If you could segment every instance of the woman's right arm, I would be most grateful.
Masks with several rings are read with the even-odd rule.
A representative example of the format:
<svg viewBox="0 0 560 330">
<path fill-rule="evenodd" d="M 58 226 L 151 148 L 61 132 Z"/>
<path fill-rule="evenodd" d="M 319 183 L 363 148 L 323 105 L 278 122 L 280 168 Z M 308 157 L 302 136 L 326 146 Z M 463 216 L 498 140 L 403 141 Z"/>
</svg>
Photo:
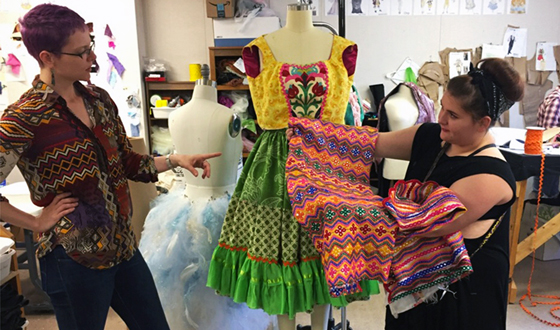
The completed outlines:
<svg viewBox="0 0 560 330">
<path fill-rule="evenodd" d="M 420 124 L 411 127 L 397 131 L 389 132 L 380 132 L 375 147 L 374 156 L 378 158 L 388 158 L 404 160 L 410 160 L 414 138 Z"/>
<path fill-rule="evenodd" d="M 6 222 L 19 227 L 31 230 L 35 232 L 44 232 L 50 229 L 64 216 L 74 211 L 75 208 L 78 204 L 78 198 L 71 197 L 71 193 L 64 193 L 56 196 L 50 204 L 42 210 L 41 214 L 37 216 L 34 216 L 23 211 L 13 206 L 6 200 L 0 202 L 0 206 L 1 212 L 0 217 L 2 221 Z"/>
</svg>

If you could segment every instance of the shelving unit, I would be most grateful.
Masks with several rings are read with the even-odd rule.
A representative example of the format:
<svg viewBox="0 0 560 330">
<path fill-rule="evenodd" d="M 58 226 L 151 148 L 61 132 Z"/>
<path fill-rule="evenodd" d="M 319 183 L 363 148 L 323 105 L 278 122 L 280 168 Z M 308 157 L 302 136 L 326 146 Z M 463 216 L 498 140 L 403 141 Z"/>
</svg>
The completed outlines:
<svg viewBox="0 0 560 330">
<path fill-rule="evenodd" d="M 147 121 L 147 128 L 148 134 L 147 139 L 147 143 L 150 153 L 153 153 L 152 134 L 151 130 L 154 125 L 161 127 L 168 127 L 168 118 L 154 118 L 151 110 L 152 106 L 150 102 L 151 97 L 156 94 L 164 98 L 172 99 L 178 95 L 182 95 L 188 101 L 192 97 L 192 93 L 196 82 L 179 81 L 165 82 L 149 82 L 145 82 L 144 109 L 144 114 Z M 219 74 L 217 64 L 223 59 L 229 59 L 236 60 L 241 57 L 243 47 L 209 47 L 209 55 L 210 79 L 216 81 Z M 226 85 L 217 85 L 217 89 L 219 94 L 223 92 L 227 93 L 237 91 L 245 93 L 250 97 L 249 86 L 247 85 L 232 86 Z"/>
<path fill-rule="evenodd" d="M 152 106 L 149 99 L 155 94 L 159 95 L 163 98 L 168 98 L 172 99 L 179 95 L 183 95 L 187 102 L 192 96 L 192 92 L 196 83 L 183 81 L 175 82 L 145 82 L 145 98 L 144 114 L 147 119 L 148 131 L 147 141 L 149 153 L 153 153 L 152 148 L 152 141 L 151 132 L 152 126 L 156 125 L 162 127 L 168 127 L 168 118 L 154 118 L 153 114 L 151 110 Z"/>
</svg>

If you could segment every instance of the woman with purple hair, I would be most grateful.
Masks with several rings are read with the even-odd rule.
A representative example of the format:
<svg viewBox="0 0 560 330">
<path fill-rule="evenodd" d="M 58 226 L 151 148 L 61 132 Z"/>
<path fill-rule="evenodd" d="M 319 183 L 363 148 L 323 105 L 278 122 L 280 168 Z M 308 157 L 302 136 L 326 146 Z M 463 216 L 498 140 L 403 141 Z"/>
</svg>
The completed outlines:
<svg viewBox="0 0 560 330">
<path fill-rule="evenodd" d="M 93 40 L 83 18 L 68 8 L 50 4 L 35 6 L 20 21 L 22 39 L 29 52 L 40 64 L 40 73 L 33 82 L 33 86 L 16 102 L 8 107 L 0 120 L 0 181 L 4 180 L 16 164 L 26 180 L 34 204 L 44 207 L 42 213 L 35 217 L 10 205 L 8 200 L 0 195 L 1 220 L 39 233 L 37 256 L 40 262 L 43 288 L 52 300 L 59 328 L 63 330 L 104 329 L 109 306 L 113 308 L 131 329 L 169 329 L 150 271 L 138 249 L 131 225 L 132 206 L 127 179 L 145 182 L 157 182 L 157 173 L 181 166 L 197 176 L 197 168 L 203 169 L 202 178 L 210 177 L 210 166 L 206 159 L 219 156 L 219 153 L 194 155 L 173 155 L 154 157 L 133 152 L 118 114 L 117 107 L 106 91 L 95 86 L 82 84 L 90 79 L 90 68 L 96 58 Z"/>
</svg>

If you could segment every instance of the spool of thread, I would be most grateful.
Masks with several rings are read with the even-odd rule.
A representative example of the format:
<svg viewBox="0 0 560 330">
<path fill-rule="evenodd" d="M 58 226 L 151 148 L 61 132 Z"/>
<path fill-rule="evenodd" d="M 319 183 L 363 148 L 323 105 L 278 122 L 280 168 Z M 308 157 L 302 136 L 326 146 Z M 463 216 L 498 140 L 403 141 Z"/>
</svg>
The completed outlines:
<svg viewBox="0 0 560 330">
<path fill-rule="evenodd" d="M 157 108 L 162 107 L 167 107 L 168 105 L 168 100 L 164 99 L 160 100 L 157 100 L 156 102 L 156 106 Z"/>
<path fill-rule="evenodd" d="M 524 152 L 527 154 L 538 155 L 542 154 L 543 137 L 543 133 L 545 129 L 540 127 L 527 127 L 526 132 L 526 136 L 524 148 Z"/>
<path fill-rule="evenodd" d="M 201 69 L 201 65 L 199 64 L 191 64 L 189 65 L 190 81 L 195 81 L 201 78 L 202 78 Z"/>
</svg>

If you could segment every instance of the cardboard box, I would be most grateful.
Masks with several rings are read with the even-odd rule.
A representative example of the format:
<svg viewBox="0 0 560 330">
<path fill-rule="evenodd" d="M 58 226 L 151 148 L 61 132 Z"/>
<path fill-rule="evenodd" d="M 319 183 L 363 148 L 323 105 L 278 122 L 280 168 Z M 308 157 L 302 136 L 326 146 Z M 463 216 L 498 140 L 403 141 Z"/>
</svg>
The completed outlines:
<svg viewBox="0 0 560 330">
<path fill-rule="evenodd" d="M 245 46 L 254 39 L 262 35 L 277 31 L 281 26 L 279 17 L 256 17 L 247 23 L 245 20 L 237 22 L 233 19 L 217 19 L 213 20 L 214 40 L 215 47 L 241 46 Z"/>
<path fill-rule="evenodd" d="M 206 0 L 207 13 L 207 17 L 212 18 L 233 18 L 235 14 L 235 0 Z"/>
</svg>

